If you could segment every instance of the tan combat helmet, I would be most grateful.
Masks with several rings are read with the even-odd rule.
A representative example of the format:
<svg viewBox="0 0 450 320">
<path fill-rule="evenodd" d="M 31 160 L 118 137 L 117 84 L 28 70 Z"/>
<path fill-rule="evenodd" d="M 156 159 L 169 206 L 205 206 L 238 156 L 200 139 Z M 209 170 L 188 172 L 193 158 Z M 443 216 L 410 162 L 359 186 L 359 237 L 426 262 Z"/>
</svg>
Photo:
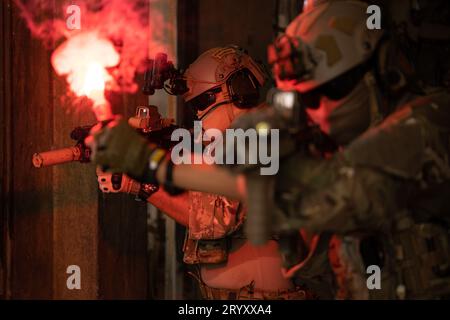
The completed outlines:
<svg viewBox="0 0 450 320">
<path fill-rule="evenodd" d="M 200 115 L 206 113 L 214 107 L 220 104 L 233 103 L 238 107 L 245 108 L 254 106 L 259 103 L 259 88 L 263 86 L 267 79 L 267 75 L 262 66 L 256 62 L 240 47 L 233 45 L 228 46 L 213 48 L 200 55 L 189 67 L 184 74 L 189 91 L 183 97 L 188 106 L 192 107 L 199 111 Z"/>
<path fill-rule="evenodd" d="M 278 38 L 273 46 L 269 47 L 269 62 L 273 67 L 273 71 L 277 81 L 277 86 L 283 89 L 285 85 L 295 86 L 295 89 L 302 93 L 309 91 L 337 77 L 368 60 L 374 52 L 383 34 L 383 30 L 369 30 L 366 25 L 367 17 L 367 4 L 357 1 L 331 1 L 323 2 L 317 1 L 316 5 L 294 19 L 286 29 L 286 33 Z"/>
</svg>

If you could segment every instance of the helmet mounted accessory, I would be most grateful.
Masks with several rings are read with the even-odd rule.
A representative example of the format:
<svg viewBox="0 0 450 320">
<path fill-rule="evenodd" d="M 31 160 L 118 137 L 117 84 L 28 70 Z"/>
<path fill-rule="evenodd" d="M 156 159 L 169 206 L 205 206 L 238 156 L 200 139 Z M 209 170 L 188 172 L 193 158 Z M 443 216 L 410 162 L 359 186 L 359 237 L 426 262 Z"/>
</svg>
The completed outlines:
<svg viewBox="0 0 450 320">
<path fill-rule="evenodd" d="M 272 68 L 273 74 L 280 80 L 290 80 L 299 81 L 308 79 L 312 77 L 312 72 L 316 64 L 312 57 L 310 52 L 307 46 L 303 45 L 301 39 L 296 37 L 291 37 L 285 34 L 278 37 L 273 44 L 268 47 L 268 61 Z"/>
<path fill-rule="evenodd" d="M 331 100 L 338 101 L 349 95 L 359 82 L 365 79 L 365 74 L 373 69 L 373 61 L 384 33 L 383 30 L 369 30 L 365 28 L 367 17 L 367 4 L 355 1 L 314 1 L 314 5 L 295 18 L 288 26 L 285 34 L 279 36 L 268 49 L 268 59 L 271 66 L 279 88 L 286 91 L 295 90 L 300 93 L 303 104 L 309 108 L 319 108 L 321 97 L 326 97 Z"/>
<path fill-rule="evenodd" d="M 157 53 L 154 59 L 149 59 L 147 63 L 147 69 L 144 75 L 144 84 L 142 88 L 143 95 L 154 95 L 156 90 L 164 89 L 165 92 L 171 95 L 184 95 L 188 90 L 186 81 L 182 75 L 182 71 L 174 67 L 173 62 L 168 60 L 167 54 L 163 53 Z"/>
<path fill-rule="evenodd" d="M 227 46 L 214 48 L 207 51 L 201 55 L 189 66 L 184 75 L 187 82 L 188 91 L 183 96 L 187 107 L 197 111 L 199 118 L 203 118 L 208 113 L 221 105 L 231 103 L 238 108 L 243 109 L 255 107 L 261 102 L 261 97 L 260 90 L 269 77 L 268 74 L 263 66 L 251 58 L 245 50 L 235 45 L 229 45 Z"/>
</svg>

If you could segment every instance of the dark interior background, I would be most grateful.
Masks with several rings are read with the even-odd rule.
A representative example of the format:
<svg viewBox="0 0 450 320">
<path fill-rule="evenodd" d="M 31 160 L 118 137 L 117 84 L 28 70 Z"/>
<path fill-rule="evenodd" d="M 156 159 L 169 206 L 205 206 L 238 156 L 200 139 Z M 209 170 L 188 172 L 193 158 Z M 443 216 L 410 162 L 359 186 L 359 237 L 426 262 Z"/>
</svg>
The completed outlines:
<svg viewBox="0 0 450 320">
<path fill-rule="evenodd" d="M 31 158 L 34 152 L 72 145 L 69 135 L 72 128 L 79 125 L 94 123 L 95 119 L 89 112 L 72 112 L 68 102 L 61 99 L 66 89 L 65 81 L 55 75 L 50 64 L 51 48 L 45 48 L 40 41 L 32 37 L 12 0 L 2 0 L 0 4 L 0 188 L 0 297 L 10 299 L 101 299 L 164 298 L 164 229 L 162 220 L 150 229 L 147 225 L 146 206 L 135 201 L 128 195 L 105 195 L 98 192 L 93 165 L 76 163 L 38 170 L 32 167 Z M 265 61 L 266 47 L 273 37 L 277 6 L 282 3 L 294 17 L 300 1 L 247 0 L 243 1 L 215 0 L 180 0 L 175 2 L 178 8 L 178 57 L 180 65 L 187 66 L 200 53 L 212 47 L 232 43 L 245 47 L 253 56 Z M 136 105 L 147 104 L 147 97 L 138 93 L 134 95 L 118 95 L 112 98 L 113 107 L 118 112 L 131 115 Z M 82 290 L 66 290 L 66 267 L 73 264 L 80 265 L 82 272 Z M 196 293 L 186 279 L 184 297 L 196 297 Z M 150 250 L 146 250 L 149 233 L 159 243 Z M 182 239 L 183 229 L 178 229 L 178 239 Z M 62 13 L 55 9 L 55 17 Z"/>
</svg>

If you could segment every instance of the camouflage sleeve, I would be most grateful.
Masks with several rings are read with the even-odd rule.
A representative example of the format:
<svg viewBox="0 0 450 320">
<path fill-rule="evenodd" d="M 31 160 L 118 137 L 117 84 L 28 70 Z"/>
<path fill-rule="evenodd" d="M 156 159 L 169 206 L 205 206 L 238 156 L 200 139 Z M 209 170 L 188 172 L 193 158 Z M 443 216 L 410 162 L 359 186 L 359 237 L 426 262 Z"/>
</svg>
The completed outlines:
<svg viewBox="0 0 450 320">
<path fill-rule="evenodd" d="M 423 190 L 450 180 L 449 157 L 449 140 L 450 114 L 446 104 L 444 109 L 437 103 L 421 100 L 406 106 L 390 116 L 380 125 L 369 130 L 341 152 L 329 160 L 308 158 L 299 154 L 292 157 L 282 165 L 277 182 L 277 193 L 281 209 L 288 217 L 302 226 L 314 231 L 348 232 L 355 230 L 380 228 L 387 223 L 394 214 L 405 207 L 413 191 Z"/>
<path fill-rule="evenodd" d="M 314 232 L 328 231 L 337 232 L 347 232 L 364 227 L 375 228 L 381 226 L 389 212 L 396 210 L 397 200 L 396 196 L 401 187 L 401 183 L 378 171 L 362 166 L 352 166 L 337 158 L 330 160 L 313 161 L 299 155 L 290 159 L 295 165 L 303 168 L 292 175 L 284 171 L 285 165 L 277 182 L 278 197 L 282 198 L 281 202 L 282 210 L 295 223 L 295 227 L 303 227 Z M 295 189 L 290 188 L 295 183 Z"/>
</svg>

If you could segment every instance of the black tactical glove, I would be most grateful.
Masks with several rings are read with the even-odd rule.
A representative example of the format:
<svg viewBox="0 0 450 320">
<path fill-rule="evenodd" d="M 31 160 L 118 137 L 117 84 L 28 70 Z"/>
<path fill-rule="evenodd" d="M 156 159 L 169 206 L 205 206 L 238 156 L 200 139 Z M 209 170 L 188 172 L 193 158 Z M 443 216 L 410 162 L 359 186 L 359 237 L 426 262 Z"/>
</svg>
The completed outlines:
<svg viewBox="0 0 450 320">
<path fill-rule="evenodd" d="M 107 126 L 97 125 L 91 130 L 90 135 L 86 140 L 86 144 L 92 149 L 92 161 L 102 167 L 103 171 L 108 171 L 114 173 L 123 173 L 140 182 L 153 184 L 157 185 L 156 172 L 166 155 L 166 151 L 154 145 L 150 144 L 122 119 L 118 118 L 105 125 Z"/>
</svg>

